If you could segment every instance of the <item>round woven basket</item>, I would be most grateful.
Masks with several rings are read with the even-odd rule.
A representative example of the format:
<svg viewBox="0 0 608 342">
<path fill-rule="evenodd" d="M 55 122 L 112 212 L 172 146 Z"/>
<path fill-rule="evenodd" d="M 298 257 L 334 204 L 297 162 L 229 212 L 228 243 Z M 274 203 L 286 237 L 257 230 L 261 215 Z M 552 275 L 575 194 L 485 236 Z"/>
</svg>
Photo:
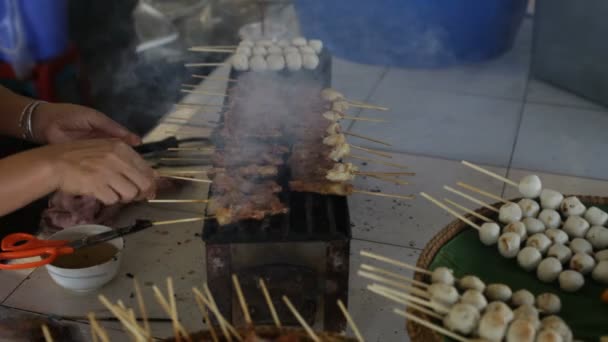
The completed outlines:
<svg viewBox="0 0 608 342">
<path fill-rule="evenodd" d="M 422 252 L 417 262 L 417 266 L 426 269 L 428 269 L 437 254 L 443 247 L 448 242 L 465 229 L 473 229 L 465 223 L 459 220 L 455 220 L 450 223 L 431 239 Z M 422 342 L 443 341 L 444 337 L 436 332 L 409 320 L 406 320 L 406 327 L 411 341 Z M 576 195 L 580 200 L 588 206 L 600 205 L 608 205 L 608 197 L 592 196 L 582 196 Z M 486 208 L 481 208 L 474 211 L 489 218 L 496 218 L 498 214 Z M 432 320 L 430 317 L 417 311 L 413 311 L 408 308 L 408 311 L 413 313 L 421 318 L 425 320 Z M 415 272 L 415 279 L 421 281 L 425 281 L 427 276 L 419 272 Z M 463 216 L 474 222 L 480 224 L 484 222 L 469 214 Z M 503 204 L 499 202 L 491 205 L 498 208 Z M 511 200 L 516 203 L 520 198 Z"/>
<path fill-rule="evenodd" d="M 257 336 L 266 339 L 275 339 L 280 336 L 291 335 L 297 336 L 299 341 L 307 341 L 311 340 L 305 330 L 301 328 L 291 327 L 283 327 L 281 330 L 274 326 L 255 326 L 255 331 Z M 320 339 L 325 342 L 355 342 L 358 341 L 354 338 L 347 337 L 336 333 L 315 332 Z M 213 341 L 210 331 L 205 330 L 190 334 L 190 336 L 193 341 Z M 220 329 L 216 327 L 216 333 L 220 341 L 226 341 L 221 334 L 222 334 Z M 243 328 L 238 330 L 239 334 L 245 337 L 249 331 L 248 329 Z M 168 338 L 163 341 L 170 342 L 175 341 L 175 338 Z"/>
</svg>

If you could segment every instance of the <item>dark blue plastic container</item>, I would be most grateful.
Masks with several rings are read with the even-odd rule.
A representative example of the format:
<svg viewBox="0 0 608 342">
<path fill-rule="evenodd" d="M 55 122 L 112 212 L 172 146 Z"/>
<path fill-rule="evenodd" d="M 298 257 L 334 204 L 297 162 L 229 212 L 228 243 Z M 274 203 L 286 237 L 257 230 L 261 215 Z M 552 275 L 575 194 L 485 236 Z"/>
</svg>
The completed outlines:
<svg viewBox="0 0 608 342">
<path fill-rule="evenodd" d="M 327 47 L 334 55 L 360 63 L 388 65 L 404 67 L 438 67 L 483 61 L 501 54 L 511 47 L 526 11 L 527 0 L 295 0 L 296 8 L 303 33 L 306 37 L 322 39 Z"/>
<path fill-rule="evenodd" d="M 68 47 L 69 39 L 68 40 L 67 0 L 17 0 L 25 33 L 28 49 L 35 61 L 42 61 L 54 58 L 65 52 Z M 7 41 L 7 37 L 13 37 L 6 34 L 7 28 L 1 27 L 0 38 L 0 46 L 8 48 L 13 48 L 16 42 L 12 41 Z M 9 7 L 8 0 L 0 0 L 0 18 L 3 18 Z M 0 60 L 5 60 L 4 56 L 0 53 Z"/>
</svg>

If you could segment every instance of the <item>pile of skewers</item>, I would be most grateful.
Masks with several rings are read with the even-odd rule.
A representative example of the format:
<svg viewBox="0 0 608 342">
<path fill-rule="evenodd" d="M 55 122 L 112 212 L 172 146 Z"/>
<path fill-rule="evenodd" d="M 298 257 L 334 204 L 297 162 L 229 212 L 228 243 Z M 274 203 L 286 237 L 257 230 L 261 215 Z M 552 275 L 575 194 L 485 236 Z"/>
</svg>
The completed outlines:
<svg viewBox="0 0 608 342">
<path fill-rule="evenodd" d="M 276 42 L 271 40 L 264 39 L 255 41 L 247 40 L 243 40 L 236 46 L 200 46 L 189 48 L 190 51 L 209 53 L 221 53 L 232 54 L 230 60 L 230 64 L 234 70 L 241 71 L 250 71 L 258 72 L 270 70 L 271 71 L 278 71 L 286 69 L 292 71 L 298 71 L 302 69 L 313 70 L 317 68 L 319 64 L 319 55 L 323 49 L 323 44 L 321 40 L 312 39 L 308 40 L 303 37 L 297 37 L 290 40 L 283 39 Z M 216 66 L 226 64 L 224 63 L 188 63 L 186 67 Z"/>
<path fill-rule="evenodd" d="M 585 275 L 590 275 L 597 282 L 608 284 L 608 230 L 605 226 L 608 221 L 608 213 L 596 207 L 587 207 L 575 196 L 566 197 L 559 192 L 551 189 L 543 189 L 540 178 L 535 175 L 525 176 L 517 183 L 471 163 L 464 161 L 465 165 L 502 181 L 518 189 L 523 198 L 516 202 L 510 201 L 463 182 L 457 183 L 460 187 L 500 202 L 501 206 L 497 208 L 475 197 L 448 186 L 443 187 L 448 191 L 475 203 L 497 214 L 496 220 L 466 208 L 451 200 L 446 199 L 446 203 L 482 221 L 482 225 L 475 223 L 440 201 L 422 192 L 422 196 L 479 231 L 479 240 L 485 245 L 496 245 L 500 254 L 506 258 L 515 258 L 522 269 L 530 272 L 534 271 L 540 281 L 547 283 L 558 281 L 562 290 L 570 292 L 579 291 L 585 284 Z"/>
<path fill-rule="evenodd" d="M 464 342 L 473 341 L 543 342 L 554 341 L 572 342 L 573 338 L 572 332 L 566 323 L 558 315 L 561 308 L 561 302 L 558 296 L 550 293 L 543 293 L 536 296 L 524 288 L 514 292 L 505 284 L 486 284 L 475 275 L 467 275 L 457 279 L 452 270 L 445 267 L 439 267 L 432 271 L 428 270 L 377 254 L 361 250 L 361 256 L 395 266 L 412 270 L 428 276 L 426 282 L 413 279 L 380 267 L 362 264 L 358 275 L 375 282 L 367 287 L 367 289 L 394 302 L 408 307 L 408 312 L 395 308 L 394 313 L 455 340 Z"/>
<path fill-rule="evenodd" d="M 251 319 L 251 315 L 237 276 L 233 274 L 232 278 L 236 294 L 245 320 L 246 326 L 240 329 L 235 328 L 220 312 L 207 284 L 201 290 L 195 287 L 193 289 L 194 298 L 202 314 L 203 320 L 207 322 L 208 330 L 192 333 L 188 332 L 180 321 L 176 303 L 173 282 L 171 278 L 167 278 L 167 294 L 156 285 L 152 287 L 156 300 L 171 320 L 174 336 L 164 341 L 243 341 L 252 342 L 259 341 L 294 342 L 308 340 L 316 342 L 324 341 L 333 342 L 345 341 L 356 342 L 363 342 L 363 337 L 343 303 L 338 299 L 337 304 L 357 338 L 350 338 L 339 334 L 314 331 L 286 296 L 281 297 L 282 301 L 301 325 L 302 329 L 284 327 L 277 313 L 276 307 L 263 279 L 259 279 L 259 287 L 265 299 L 271 313 L 275 327 L 266 326 L 256 327 Z M 134 292 L 140 317 L 138 318 L 134 309 L 127 308 L 121 300 L 116 303 L 112 303 L 103 295 L 98 296 L 101 302 L 120 322 L 133 341 L 138 342 L 148 342 L 156 340 L 152 335 L 146 307 L 139 284 L 134 279 Z M 94 341 L 110 342 L 108 334 L 101 326 L 93 313 L 89 313 L 88 317 L 91 328 L 91 333 Z M 42 327 L 47 342 L 54 341 L 46 325 Z M 213 315 L 219 326 L 213 326 L 209 313 Z"/>
</svg>

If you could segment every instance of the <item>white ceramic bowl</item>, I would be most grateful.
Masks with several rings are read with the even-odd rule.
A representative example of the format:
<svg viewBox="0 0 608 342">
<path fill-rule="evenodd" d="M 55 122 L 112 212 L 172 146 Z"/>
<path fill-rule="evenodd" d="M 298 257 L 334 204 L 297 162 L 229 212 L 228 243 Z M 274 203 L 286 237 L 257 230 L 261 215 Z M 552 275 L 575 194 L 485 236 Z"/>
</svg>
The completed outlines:
<svg viewBox="0 0 608 342">
<path fill-rule="evenodd" d="M 46 269 L 53 280 L 59 285 L 67 289 L 79 292 L 86 292 L 98 290 L 113 279 L 117 274 L 120 267 L 124 245 L 124 238 L 116 238 L 107 242 L 117 247 L 118 251 L 114 258 L 107 262 L 91 267 L 76 269 L 70 269 L 58 267 L 50 264 L 46 265 Z M 58 232 L 49 237 L 49 239 L 56 240 L 74 240 L 86 236 L 101 233 L 112 229 L 108 227 L 99 225 L 78 225 Z"/>
</svg>

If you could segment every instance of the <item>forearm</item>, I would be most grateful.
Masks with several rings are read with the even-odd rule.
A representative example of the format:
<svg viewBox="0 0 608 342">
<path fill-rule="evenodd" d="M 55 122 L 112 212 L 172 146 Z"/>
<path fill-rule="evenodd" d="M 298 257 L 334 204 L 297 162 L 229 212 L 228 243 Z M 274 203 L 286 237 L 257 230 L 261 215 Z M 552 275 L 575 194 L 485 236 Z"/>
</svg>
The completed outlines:
<svg viewBox="0 0 608 342">
<path fill-rule="evenodd" d="M 0 160 L 0 216 L 5 215 L 30 203 L 56 190 L 57 186 L 57 174 L 54 172 L 52 164 L 47 158 L 42 157 L 41 148 L 38 148 L 11 156 Z"/>
<path fill-rule="evenodd" d="M 23 110 L 32 99 L 16 94 L 4 87 L 0 86 L 0 135 L 10 136 L 18 138 L 22 136 L 22 131 L 19 125 L 20 116 Z"/>
</svg>

